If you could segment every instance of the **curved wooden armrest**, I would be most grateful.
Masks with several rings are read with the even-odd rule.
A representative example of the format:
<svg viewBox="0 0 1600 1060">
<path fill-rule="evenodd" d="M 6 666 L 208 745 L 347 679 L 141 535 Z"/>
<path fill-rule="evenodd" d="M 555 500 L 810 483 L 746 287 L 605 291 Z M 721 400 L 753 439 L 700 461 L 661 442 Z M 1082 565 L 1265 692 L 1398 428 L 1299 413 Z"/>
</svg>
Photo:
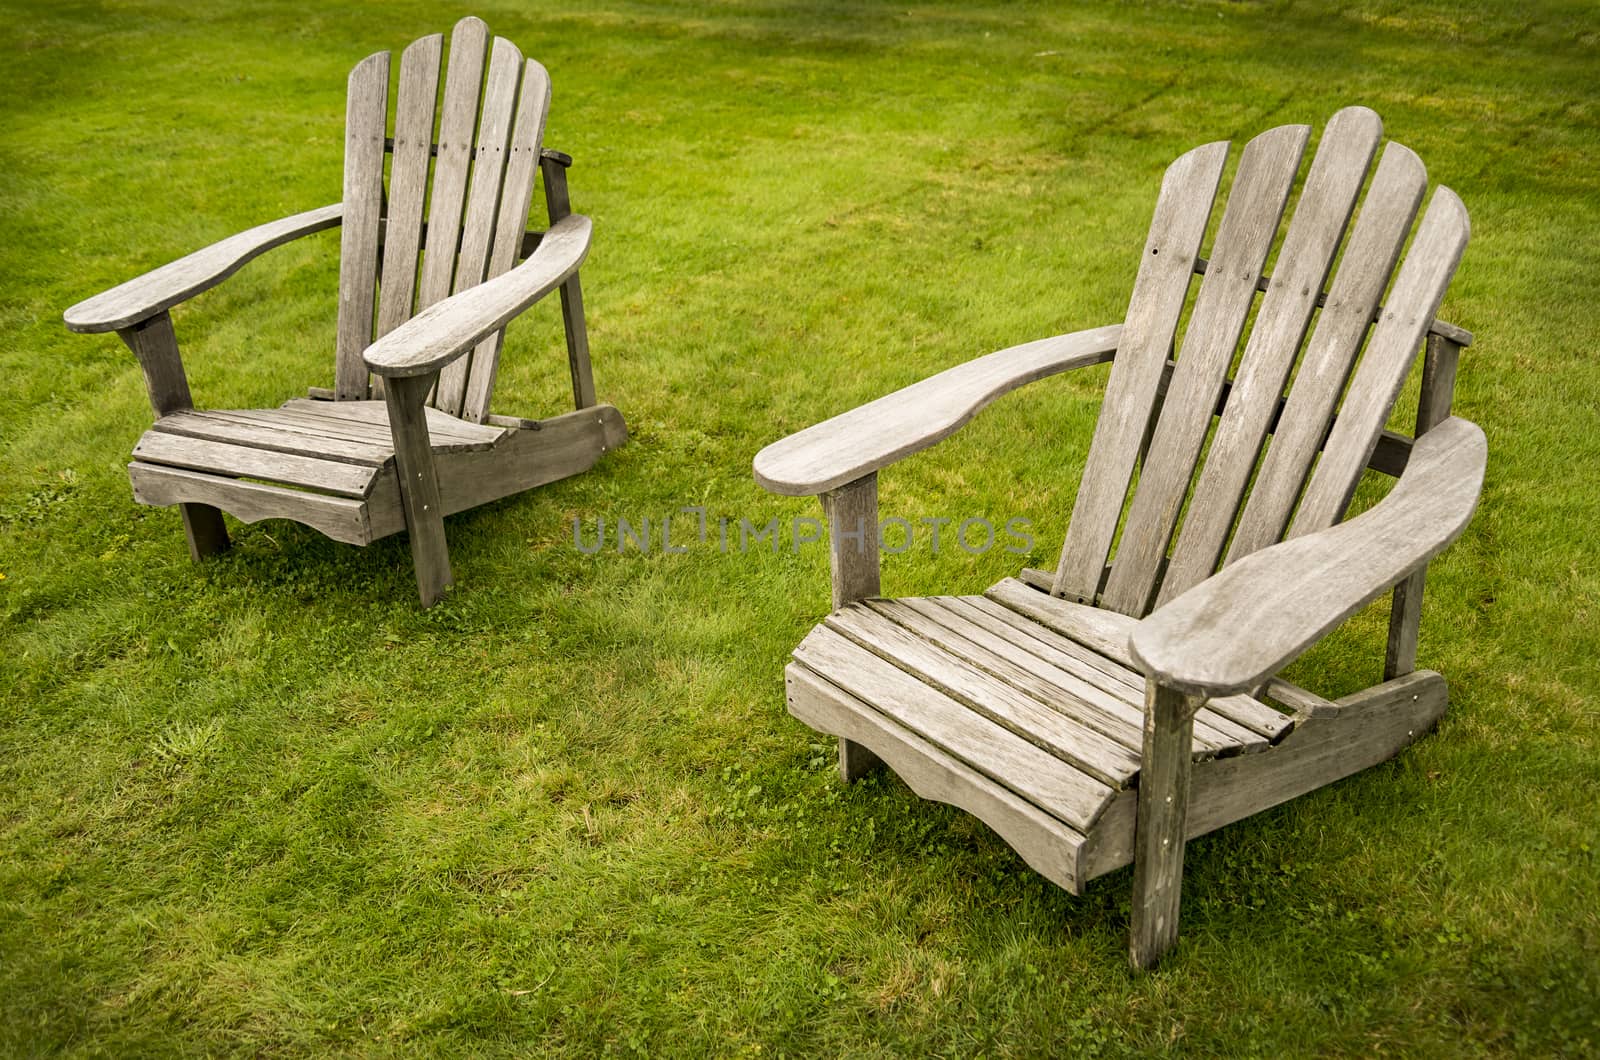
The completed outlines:
<svg viewBox="0 0 1600 1060">
<path fill-rule="evenodd" d="M 1260 550 L 1231 565 L 1158 609 L 1138 624 L 1130 638 L 1131 653 L 1147 675 L 1161 685 L 1190 694 L 1217 696 L 1253 689 L 1354 612 L 1427 563 L 1463 531 L 1476 508 L 1488 453 L 1483 431 L 1465 419 L 1448 418 L 1418 439 L 1399 482 L 1377 506 L 1346 522 Z"/>
<path fill-rule="evenodd" d="M 1123 327 L 1119 324 L 1043 339 L 994 352 L 949 369 L 773 443 L 756 454 L 753 467 L 756 480 L 770 492 L 794 496 L 816 495 L 840 487 L 934 444 L 951 435 L 996 398 L 1033 381 L 1071 369 L 1110 361 L 1117 348 Z"/>
<path fill-rule="evenodd" d="M 185 256 L 74 305 L 63 314 L 67 328 L 76 333 L 95 333 L 123 329 L 141 322 L 212 287 L 237 271 L 240 267 L 266 251 L 303 236 L 338 226 L 342 222 L 343 203 L 336 203 L 253 227 Z"/>
<path fill-rule="evenodd" d="M 369 346 L 363 355 L 366 365 L 373 373 L 390 378 L 407 378 L 435 372 L 470 349 L 565 281 L 583 263 L 589 248 L 592 224 L 587 216 L 571 214 L 551 225 L 528 260 L 498 277 L 464 290 L 435 304 Z"/>
</svg>

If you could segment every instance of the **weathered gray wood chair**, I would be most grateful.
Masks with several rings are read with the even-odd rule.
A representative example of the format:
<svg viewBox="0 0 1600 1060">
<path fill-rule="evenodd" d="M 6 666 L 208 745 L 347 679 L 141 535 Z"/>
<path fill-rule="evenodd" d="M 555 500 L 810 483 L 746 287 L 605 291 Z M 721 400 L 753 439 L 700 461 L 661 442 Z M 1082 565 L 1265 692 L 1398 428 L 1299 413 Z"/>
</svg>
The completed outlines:
<svg viewBox="0 0 1600 1060">
<path fill-rule="evenodd" d="M 179 507 L 195 560 L 229 546 L 220 508 L 245 521 L 282 517 L 305 523 L 337 540 L 361 545 L 408 528 L 422 603 L 432 605 L 451 582 L 442 516 L 586 470 L 627 436 L 617 409 L 595 402 L 578 271 L 588 252 L 592 222 L 570 210 L 565 173 L 570 157 L 541 147 L 551 89 L 546 69 L 470 16 L 454 26 L 441 98 L 442 34 L 416 40 L 402 53 L 392 138 L 388 133 L 389 52 L 375 53 L 356 65 L 348 79 L 343 201 L 252 228 L 73 306 L 64 317 L 73 332 L 116 331 L 141 362 L 157 423 L 137 444 L 129 471 L 137 501 Z M 194 409 L 169 313 L 170 308 L 215 285 L 267 249 L 342 224 L 334 387 L 265 411 Z M 530 305 L 559 288 L 577 411 L 539 421 L 489 414 L 505 325 Z M 525 232 L 536 173 L 543 173 L 549 230 Z"/>
<path fill-rule="evenodd" d="M 1184 841 L 1389 758 L 1431 726 L 1447 707 L 1444 679 L 1414 666 L 1425 564 L 1463 530 L 1477 502 L 1487 451 L 1480 429 L 1449 414 L 1459 351 L 1472 336 L 1434 317 L 1468 237 L 1468 218 L 1456 194 L 1438 187 L 1384 299 L 1428 182 L 1418 157 L 1396 142 L 1386 145 L 1347 241 L 1343 237 L 1381 140 L 1381 121 L 1368 109 L 1348 108 L 1331 119 L 1307 174 L 1270 279 L 1262 274 L 1310 136 L 1306 126 L 1272 128 L 1244 147 L 1208 260 L 1199 255 L 1230 145 L 1213 142 L 1183 155 L 1166 171 L 1124 323 L 1012 347 L 959 366 L 773 444 L 754 459 L 757 480 L 782 495 L 818 495 L 832 524 L 833 612 L 800 643 L 785 674 L 790 713 L 840 740 L 840 772 L 847 782 L 881 759 L 922 796 L 963 807 L 988 823 L 1040 873 L 1075 894 L 1095 876 L 1134 862 L 1131 962 L 1149 967 L 1176 939 Z M 1056 571 L 1025 571 L 977 595 L 879 599 L 876 480 L 878 470 L 949 435 L 997 396 L 1053 373 L 1111 360 L 1113 366 Z M 1384 682 L 1333 702 L 1276 677 L 1280 669 L 1356 610 L 1394 587 Z M 1385 431 L 1385 423 L 1418 350 L 1426 344 L 1416 441 Z M 1358 479 L 1367 466 L 1400 479 L 1368 512 L 1342 522 Z M 1169 359 L 1194 274 L 1202 276 L 1175 361 Z"/>
</svg>

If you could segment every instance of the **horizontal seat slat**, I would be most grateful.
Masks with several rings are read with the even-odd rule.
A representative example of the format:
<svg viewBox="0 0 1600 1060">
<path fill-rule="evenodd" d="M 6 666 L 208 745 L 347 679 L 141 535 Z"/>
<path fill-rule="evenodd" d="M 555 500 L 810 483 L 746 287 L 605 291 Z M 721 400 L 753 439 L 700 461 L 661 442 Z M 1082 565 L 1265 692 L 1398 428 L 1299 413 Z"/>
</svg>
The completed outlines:
<svg viewBox="0 0 1600 1060">
<path fill-rule="evenodd" d="M 1056 662 L 1077 663 L 1063 653 L 1054 653 L 1041 642 L 1028 637 L 1018 637 L 1011 628 L 994 622 L 978 612 L 962 613 L 960 599 L 952 597 L 934 597 L 906 602 L 913 606 L 928 607 L 943 613 L 953 630 L 1007 656 L 1053 685 L 1067 701 L 1091 703 L 1113 713 L 1126 730 L 1130 746 L 1137 750 L 1142 746 L 1143 688 L 1135 690 L 1124 684 L 1106 679 L 1109 689 L 1084 679 L 1070 666 L 1057 666 Z M 1197 716 L 1194 737 L 1196 756 L 1231 752 L 1239 741 L 1234 733 Z"/>
<path fill-rule="evenodd" d="M 367 496 L 379 468 L 298 455 L 150 430 L 135 447 L 133 455 L 137 460 L 236 477 L 257 479 L 308 488 L 357 499 Z"/>
<path fill-rule="evenodd" d="M 1142 704 L 1144 683 L 1142 675 L 1038 623 L 983 596 L 939 597 L 940 604 L 967 614 L 998 622 L 1026 638 L 1017 642 L 1027 650 L 1039 653 L 1057 665 L 1109 692 Z"/>
<path fill-rule="evenodd" d="M 328 420 L 374 424 L 387 433 L 389 429 L 386 403 L 382 401 L 324 401 L 296 397 L 285 403 L 282 408 Z M 506 431 L 504 427 L 473 423 L 456 418 L 430 406 L 426 410 L 430 438 L 436 447 L 444 441 L 459 443 L 465 448 L 487 448 L 499 441 Z"/>
<path fill-rule="evenodd" d="M 815 628 L 793 652 L 797 661 L 901 725 L 1080 832 L 1088 831 L 1116 789 L 1064 762 L 855 643 L 826 625 Z"/>
<path fill-rule="evenodd" d="M 907 617 L 902 610 L 893 618 L 858 603 L 828 616 L 825 624 L 889 662 L 1073 766 L 1115 787 L 1121 788 L 1138 772 L 1138 752 L 1108 737 L 1077 718 L 1053 709 L 1044 699 L 1050 689 L 1035 682 L 1043 695 L 1030 695 L 992 673 L 978 667 L 898 621 Z M 987 661 L 997 669 L 1004 669 L 1004 661 L 991 658 Z"/>
<path fill-rule="evenodd" d="M 1071 676 L 1024 654 L 1004 640 L 968 623 L 937 605 L 937 597 L 873 602 L 869 605 L 946 650 L 1109 737 L 1136 754 L 1139 749 L 1141 716 L 1125 702 L 1080 682 L 1074 682 Z"/>
<path fill-rule="evenodd" d="M 190 409 L 168 414 L 157 421 L 152 430 L 274 451 L 377 467 L 385 466 L 393 457 L 392 447 L 328 436 L 294 429 L 290 426 L 265 424 L 238 418 L 225 413 Z"/>
<path fill-rule="evenodd" d="M 984 592 L 987 598 L 1066 637 L 1094 650 L 1131 669 L 1135 666 L 1128 650 L 1128 640 L 1137 621 L 1128 616 L 1057 598 L 1032 588 L 1018 579 L 1008 577 Z M 1294 719 L 1247 695 L 1240 694 L 1208 700 L 1205 708 L 1248 729 L 1273 743 L 1292 729 Z"/>
<path fill-rule="evenodd" d="M 966 609 L 975 615 L 983 615 L 999 621 L 1015 633 L 1023 634 L 1017 641 L 1020 646 L 1092 682 L 1103 682 L 1101 686 L 1137 705 L 1142 720 L 1144 688 L 1142 675 L 1091 651 L 1051 630 L 983 597 L 936 597 L 941 605 Z M 1195 716 L 1197 736 L 1203 733 L 1226 747 L 1247 753 L 1265 749 L 1271 744 L 1264 736 L 1215 711 L 1207 704 Z"/>
<path fill-rule="evenodd" d="M 365 425 L 351 422 L 305 416 L 291 411 L 272 409 L 225 409 L 212 412 L 239 421 L 306 435 L 357 442 L 382 448 L 392 448 L 391 439 L 386 429 L 373 425 Z"/>
</svg>

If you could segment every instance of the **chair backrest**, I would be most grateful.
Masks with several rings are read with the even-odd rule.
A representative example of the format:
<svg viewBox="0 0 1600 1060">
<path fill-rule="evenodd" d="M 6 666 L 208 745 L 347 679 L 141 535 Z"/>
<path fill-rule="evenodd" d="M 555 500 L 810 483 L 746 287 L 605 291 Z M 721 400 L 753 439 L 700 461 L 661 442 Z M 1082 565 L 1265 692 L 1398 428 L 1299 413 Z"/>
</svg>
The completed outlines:
<svg viewBox="0 0 1600 1060">
<path fill-rule="evenodd" d="M 504 38 L 492 38 L 482 20 L 467 16 L 453 27 L 441 96 L 442 34 L 416 39 L 402 54 L 391 139 L 388 116 L 390 53 L 381 51 L 357 63 L 348 78 L 342 237 L 335 396 L 340 399 L 366 399 L 371 391 L 361 353 L 375 340 L 440 299 L 504 273 L 516 263 L 528 217 L 550 95 L 548 72 Z M 432 401 L 440 410 L 480 423 L 487 417 L 503 333 L 496 333 L 443 371 Z"/>
<path fill-rule="evenodd" d="M 1230 146 L 1225 141 L 1198 147 L 1174 161 L 1165 174 L 1054 583 L 1054 594 L 1138 616 L 1206 578 L 1219 567 L 1281 539 L 1325 528 L 1342 518 L 1467 243 L 1469 220 L 1456 194 L 1437 188 L 1385 299 L 1428 181 L 1417 155 L 1393 141 L 1385 145 L 1347 241 L 1343 239 L 1382 137 L 1382 122 L 1370 109 L 1349 107 L 1330 119 L 1307 174 L 1258 307 L 1256 295 L 1308 142 L 1309 126 L 1269 129 L 1244 146 L 1208 259 L 1199 256 Z M 1194 275 L 1204 273 L 1179 341 L 1177 334 Z M 1331 285 L 1327 281 L 1342 243 L 1346 243 Z M 1226 380 L 1229 388 L 1225 407 L 1216 411 Z"/>
</svg>

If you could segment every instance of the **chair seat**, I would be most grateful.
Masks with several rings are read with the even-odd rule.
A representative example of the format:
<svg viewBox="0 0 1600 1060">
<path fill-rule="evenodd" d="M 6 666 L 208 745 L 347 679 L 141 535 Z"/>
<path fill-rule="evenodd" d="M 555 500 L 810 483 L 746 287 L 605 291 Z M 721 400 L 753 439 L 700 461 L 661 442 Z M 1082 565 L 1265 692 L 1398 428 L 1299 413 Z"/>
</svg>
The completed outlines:
<svg viewBox="0 0 1600 1060">
<path fill-rule="evenodd" d="M 887 759 L 915 758 L 959 764 L 943 781 L 959 775 L 992 790 L 989 797 L 1022 802 L 1086 838 L 1117 793 L 1135 785 L 1140 766 L 1145 682 L 1126 654 L 1133 618 L 1061 600 L 1009 578 L 980 595 L 864 600 L 834 611 L 797 646 L 791 668 L 791 711 L 796 711 L 795 678 L 808 687 L 807 703 L 832 693 L 833 706 L 857 715 L 859 726 L 841 734 Z M 1193 753 L 1196 761 L 1264 751 L 1290 731 L 1294 718 L 1257 699 L 1240 695 L 1208 702 L 1195 717 Z M 930 796 L 972 808 L 969 797 Z"/>
<path fill-rule="evenodd" d="M 326 401 L 295 399 L 276 409 L 224 410 L 183 410 L 163 417 L 143 435 L 133 452 L 136 461 L 270 483 L 358 499 L 370 496 L 378 480 L 392 464 L 394 449 L 384 401 Z M 427 412 L 430 440 L 435 453 L 490 449 L 509 429 L 469 423 L 429 407 Z"/>
<path fill-rule="evenodd" d="M 282 517 L 309 525 L 338 541 L 363 545 L 406 529 L 386 402 L 295 399 L 274 410 L 186 410 L 164 416 L 140 439 L 128 469 L 136 501 L 150 505 L 202 504 L 216 507 L 246 522 Z M 587 470 L 606 451 L 624 443 L 628 431 L 619 413 L 610 405 L 597 405 L 538 421 L 500 418 L 513 426 L 489 426 L 458 419 L 430 407 L 426 411 L 431 448 L 438 475 L 441 513 L 449 515 Z"/>
<path fill-rule="evenodd" d="M 289 518 L 317 528 L 336 540 L 361 545 L 404 529 L 387 407 L 382 400 L 338 401 L 294 399 L 275 409 L 223 410 L 183 410 L 165 415 L 138 440 L 129 469 L 136 499 L 146 504 L 203 503 L 215 505 L 246 521 L 268 518 Z M 517 429 L 474 424 L 428 407 L 427 420 L 433 454 L 459 460 L 500 447 Z M 451 512 L 465 506 L 471 497 L 453 504 L 446 502 Z"/>
</svg>

